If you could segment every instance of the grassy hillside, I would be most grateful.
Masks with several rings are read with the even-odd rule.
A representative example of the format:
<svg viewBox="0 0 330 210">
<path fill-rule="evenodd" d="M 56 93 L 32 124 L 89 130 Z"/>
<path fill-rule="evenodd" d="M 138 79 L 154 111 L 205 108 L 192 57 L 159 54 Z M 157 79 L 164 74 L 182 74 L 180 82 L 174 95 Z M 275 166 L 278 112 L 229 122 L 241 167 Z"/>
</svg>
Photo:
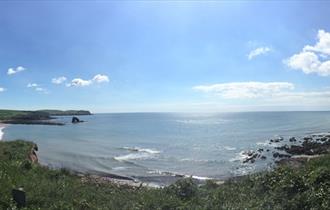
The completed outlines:
<svg viewBox="0 0 330 210">
<path fill-rule="evenodd" d="M 189 179 L 183 180 L 163 189 L 157 189 L 125 187 L 119 187 L 109 183 L 96 183 L 82 182 L 80 177 L 71 174 L 65 170 L 51 170 L 32 163 L 26 158 L 34 145 L 30 142 L 14 141 L 12 142 L 0 142 L 0 209 L 14 209 L 15 205 L 11 197 L 11 190 L 16 187 L 24 186 L 27 196 L 27 209 L 146 209 L 300 209 L 330 209 L 330 156 L 328 155 L 305 162 L 303 167 L 293 169 L 283 166 L 271 172 L 257 174 L 239 179 L 229 181 L 220 186 L 210 182 L 203 186 L 198 186 Z"/>
<path fill-rule="evenodd" d="M 0 122 L 11 124 L 33 124 L 54 125 L 64 125 L 63 123 L 54 121 L 50 121 L 48 120 L 55 118 L 51 116 L 64 115 L 90 115 L 92 114 L 88 111 L 80 110 L 70 110 L 66 111 L 54 110 L 48 110 L 28 111 L 6 110 L 0 110 Z"/>
<path fill-rule="evenodd" d="M 0 110 L 0 120 L 7 120 L 11 119 L 16 116 L 20 115 L 24 115 L 27 113 L 23 111 L 7 110 Z"/>
<path fill-rule="evenodd" d="M 50 119 L 50 115 L 46 112 L 38 111 L 26 111 L 8 110 L 0 110 L 0 120 L 45 120 Z"/>
</svg>

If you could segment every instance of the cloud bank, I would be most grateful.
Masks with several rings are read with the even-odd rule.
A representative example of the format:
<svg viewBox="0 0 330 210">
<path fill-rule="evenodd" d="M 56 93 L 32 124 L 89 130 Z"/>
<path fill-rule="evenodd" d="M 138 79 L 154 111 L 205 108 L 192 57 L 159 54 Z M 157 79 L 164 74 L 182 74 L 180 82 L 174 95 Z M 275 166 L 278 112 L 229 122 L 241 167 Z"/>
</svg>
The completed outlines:
<svg viewBox="0 0 330 210">
<path fill-rule="evenodd" d="M 275 106 L 302 107 L 300 106 L 323 107 L 328 107 L 330 104 L 330 88 L 314 91 L 296 91 L 294 84 L 286 82 L 236 82 L 234 83 L 224 83 L 208 85 L 201 85 L 193 87 L 194 90 L 208 94 L 209 100 L 214 102 L 235 105 L 236 101 L 241 106 L 241 99 L 245 100 L 244 105 L 277 107 Z"/>
<path fill-rule="evenodd" d="M 316 44 L 312 46 L 308 45 L 304 46 L 301 52 L 295 54 L 286 60 L 284 62 L 291 68 L 296 70 L 300 70 L 307 74 L 315 73 L 321 76 L 330 76 L 330 58 L 329 60 L 330 52 L 330 33 L 323 30 L 319 30 L 317 37 L 318 40 Z"/>
<path fill-rule="evenodd" d="M 0 88 L 0 92 L 4 92 L 5 90 L 5 88 L 1 87 Z"/>
<path fill-rule="evenodd" d="M 228 83 L 224 83 L 209 85 L 201 85 L 193 87 L 194 90 L 217 95 L 227 99 L 236 99 L 257 98 L 261 97 L 270 96 L 283 90 L 290 90 L 294 89 L 294 85 L 292 83 L 284 82 L 255 82 L 240 82 Z"/>
</svg>

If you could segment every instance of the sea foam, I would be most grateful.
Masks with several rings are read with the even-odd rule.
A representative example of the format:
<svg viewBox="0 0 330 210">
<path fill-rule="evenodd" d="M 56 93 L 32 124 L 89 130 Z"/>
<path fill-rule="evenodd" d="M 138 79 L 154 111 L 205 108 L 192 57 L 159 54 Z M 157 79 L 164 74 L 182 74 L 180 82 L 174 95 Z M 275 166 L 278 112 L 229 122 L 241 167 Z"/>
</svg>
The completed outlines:
<svg viewBox="0 0 330 210">
<path fill-rule="evenodd" d="M 121 148 L 132 152 L 134 152 L 129 154 L 114 157 L 115 160 L 120 161 L 125 161 L 143 159 L 148 159 L 154 157 L 155 155 L 160 153 L 160 151 L 152 149 L 147 148 L 131 147 L 125 147 Z"/>
<path fill-rule="evenodd" d="M 152 154 L 156 154 L 160 153 L 160 151 L 152 149 L 147 148 L 131 147 L 123 147 L 123 149 L 135 152 L 143 152 Z"/>
</svg>

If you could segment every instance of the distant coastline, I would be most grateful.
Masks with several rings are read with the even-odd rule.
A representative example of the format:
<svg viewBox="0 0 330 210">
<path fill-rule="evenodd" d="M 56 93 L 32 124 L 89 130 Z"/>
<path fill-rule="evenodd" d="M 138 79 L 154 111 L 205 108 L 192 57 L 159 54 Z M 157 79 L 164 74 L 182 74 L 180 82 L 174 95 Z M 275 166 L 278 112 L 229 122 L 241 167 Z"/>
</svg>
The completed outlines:
<svg viewBox="0 0 330 210">
<path fill-rule="evenodd" d="M 89 111 L 83 110 L 68 110 L 64 111 L 60 110 L 43 110 L 31 111 L 9 110 L 0 110 L 0 123 L 7 124 L 28 124 L 49 125 L 58 125 L 60 126 L 65 124 L 63 123 L 54 121 L 55 117 L 52 116 L 64 116 L 85 115 L 89 115 L 93 114 Z"/>
</svg>

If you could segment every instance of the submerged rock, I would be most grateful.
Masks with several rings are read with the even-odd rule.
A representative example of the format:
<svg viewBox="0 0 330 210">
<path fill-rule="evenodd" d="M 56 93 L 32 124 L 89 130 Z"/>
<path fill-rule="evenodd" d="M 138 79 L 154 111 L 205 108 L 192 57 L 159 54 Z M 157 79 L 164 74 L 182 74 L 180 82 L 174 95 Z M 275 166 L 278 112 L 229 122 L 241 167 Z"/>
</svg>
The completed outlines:
<svg viewBox="0 0 330 210">
<path fill-rule="evenodd" d="M 296 142 L 297 141 L 295 137 L 292 137 L 288 140 L 291 142 Z"/>
</svg>

